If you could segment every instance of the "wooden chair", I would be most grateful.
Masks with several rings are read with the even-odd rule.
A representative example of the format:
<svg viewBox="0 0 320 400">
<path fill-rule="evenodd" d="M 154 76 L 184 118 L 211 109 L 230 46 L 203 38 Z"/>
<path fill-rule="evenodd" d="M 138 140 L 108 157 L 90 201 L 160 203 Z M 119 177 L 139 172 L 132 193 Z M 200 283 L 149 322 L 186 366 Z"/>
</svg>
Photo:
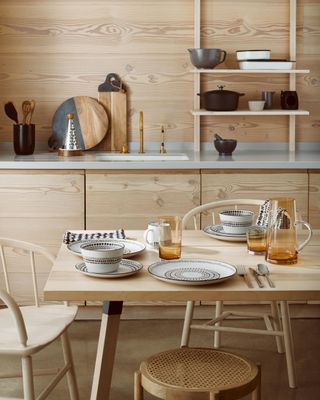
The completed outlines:
<svg viewBox="0 0 320 400">
<path fill-rule="evenodd" d="M 223 301 L 216 301 L 215 317 L 203 324 L 192 324 L 194 308 L 194 301 L 188 301 L 185 314 L 184 323 L 181 341 L 181 346 L 188 346 L 191 329 L 210 330 L 214 330 L 214 348 L 219 348 L 220 344 L 220 332 L 234 332 L 248 334 L 261 334 L 275 336 L 278 353 L 286 353 L 287 369 L 288 369 L 289 387 L 296 387 L 295 376 L 295 371 L 292 336 L 288 306 L 287 302 L 282 302 L 281 306 L 283 307 L 282 319 L 285 329 L 283 329 L 280 316 L 278 305 L 276 301 L 271 301 L 271 313 L 261 313 L 234 311 L 223 311 Z M 189 221 L 193 219 L 193 223 L 194 229 L 198 229 L 197 216 L 202 213 L 210 210 L 212 214 L 212 223 L 216 224 L 216 215 L 218 210 L 227 209 L 236 209 L 243 206 L 256 207 L 258 211 L 264 200 L 246 199 L 234 199 L 230 200 L 215 201 L 196 207 L 188 212 L 183 218 L 182 223 L 182 229 L 186 229 Z M 252 329 L 236 327 L 226 327 L 222 326 L 222 322 L 227 318 L 233 316 L 247 317 L 254 318 L 261 318 L 265 321 L 266 329 Z"/>
<path fill-rule="evenodd" d="M 0 253 L 6 290 L 0 290 L 0 299 L 7 307 L 0 310 L 0 360 L 2 355 L 20 356 L 22 365 L 22 373 L 8 375 L 4 374 L 0 378 L 22 377 L 24 400 L 40 400 L 45 399 L 63 377 L 67 374 L 68 386 L 71 400 L 78 400 L 79 398 L 70 345 L 67 330 L 69 326 L 73 321 L 77 312 L 77 306 L 57 305 L 40 305 L 39 300 L 35 261 L 35 255 L 41 255 L 53 263 L 54 257 L 42 247 L 26 242 L 4 238 L 0 238 Z M 9 275 L 4 248 L 8 251 L 18 249 L 26 253 L 30 258 L 31 271 L 35 305 L 19 307 L 11 295 Z M 32 364 L 32 356 L 60 337 L 61 339 L 64 362 L 63 368 L 57 371 L 53 369 L 34 372 Z M 57 374 L 42 392 L 36 398 L 34 388 L 34 375 Z M 0 399 L 9 399 L 6 397 L 0 397 Z"/>
<path fill-rule="evenodd" d="M 141 363 L 139 371 L 135 372 L 134 387 L 134 400 L 143 400 L 143 389 L 153 395 L 161 399 L 172 400 L 233 400 L 242 398 L 251 392 L 251 400 L 261 400 L 261 377 L 260 368 L 248 359 L 226 351 L 204 348 L 182 348 L 167 351 L 156 354 Z"/>
</svg>

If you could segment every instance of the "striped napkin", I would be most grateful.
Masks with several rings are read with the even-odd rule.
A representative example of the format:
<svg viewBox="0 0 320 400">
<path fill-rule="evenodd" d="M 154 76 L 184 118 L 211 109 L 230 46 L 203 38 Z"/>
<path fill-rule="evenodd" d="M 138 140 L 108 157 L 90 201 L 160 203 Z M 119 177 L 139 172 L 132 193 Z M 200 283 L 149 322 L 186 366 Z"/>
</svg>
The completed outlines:
<svg viewBox="0 0 320 400">
<path fill-rule="evenodd" d="M 109 239 L 124 239 L 126 238 L 125 233 L 123 229 L 117 229 L 119 230 L 104 232 L 103 231 L 97 232 L 93 232 L 87 233 L 85 232 L 77 233 L 70 231 L 66 231 L 64 234 L 63 239 L 63 243 L 66 244 L 82 240 L 88 240 Z"/>
</svg>

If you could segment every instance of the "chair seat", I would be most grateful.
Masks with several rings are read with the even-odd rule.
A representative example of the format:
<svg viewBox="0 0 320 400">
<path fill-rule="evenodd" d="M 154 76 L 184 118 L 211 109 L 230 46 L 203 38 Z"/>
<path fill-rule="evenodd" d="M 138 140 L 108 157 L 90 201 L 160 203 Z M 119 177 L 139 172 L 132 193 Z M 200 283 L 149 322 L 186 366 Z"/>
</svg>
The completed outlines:
<svg viewBox="0 0 320 400">
<path fill-rule="evenodd" d="M 229 390 L 235 388 L 244 387 L 256 380 L 259 373 L 258 368 L 253 362 L 241 356 L 221 350 L 202 348 L 182 348 L 167 351 L 154 355 L 142 362 L 140 369 L 142 375 L 142 379 L 148 378 L 160 386 L 166 386 L 171 389 L 176 389 L 190 391 L 218 391 Z"/>
<path fill-rule="evenodd" d="M 76 306 L 54 305 L 45 305 L 39 307 L 31 306 L 20 307 L 25 322 L 28 338 L 27 346 L 23 347 L 19 341 L 17 330 L 10 311 L 8 308 L 0 310 L 0 353 L 23 355 L 25 356 L 36 352 L 55 339 L 71 324 L 74 319 L 78 309 Z"/>
</svg>

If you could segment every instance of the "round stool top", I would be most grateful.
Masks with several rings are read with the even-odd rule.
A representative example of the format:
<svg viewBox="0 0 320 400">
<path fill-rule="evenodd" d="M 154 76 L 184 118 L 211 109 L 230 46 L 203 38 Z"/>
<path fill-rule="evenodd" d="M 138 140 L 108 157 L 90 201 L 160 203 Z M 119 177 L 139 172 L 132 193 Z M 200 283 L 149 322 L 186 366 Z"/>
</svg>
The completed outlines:
<svg viewBox="0 0 320 400">
<path fill-rule="evenodd" d="M 255 364 L 246 358 L 227 352 L 219 350 L 202 348 L 181 348 L 159 353 L 151 357 L 144 361 L 143 365 L 146 371 L 153 379 L 159 383 L 180 388 L 197 390 L 200 389 L 208 390 L 213 388 L 218 389 L 225 389 L 240 386 L 249 382 L 257 375 L 258 370 Z"/>
</svg>

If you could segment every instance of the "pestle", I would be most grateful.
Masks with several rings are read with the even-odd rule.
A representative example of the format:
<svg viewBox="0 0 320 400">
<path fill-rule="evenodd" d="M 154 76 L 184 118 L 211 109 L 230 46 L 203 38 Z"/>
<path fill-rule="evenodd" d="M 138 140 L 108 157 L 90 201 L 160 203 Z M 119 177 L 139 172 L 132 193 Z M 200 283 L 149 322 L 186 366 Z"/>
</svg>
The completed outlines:
<svg viewBox="0 0 320 400">
<path fill-rule="evenodd" d="M 221 136 L 216 133 L 214 135 L 215 140 L 224 140 Z"/>
</svg>

